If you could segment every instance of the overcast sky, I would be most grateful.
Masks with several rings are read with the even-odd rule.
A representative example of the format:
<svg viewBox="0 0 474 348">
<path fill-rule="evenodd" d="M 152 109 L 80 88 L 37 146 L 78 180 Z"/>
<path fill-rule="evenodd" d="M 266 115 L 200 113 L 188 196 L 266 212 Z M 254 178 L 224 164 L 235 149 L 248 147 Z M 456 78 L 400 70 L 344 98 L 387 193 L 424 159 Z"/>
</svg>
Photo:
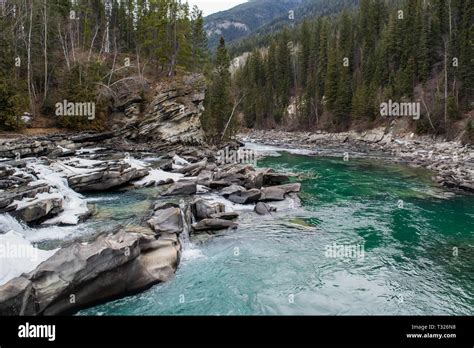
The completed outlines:
<svg viewBox="0 0 474 348">
<path fill-rule="evenodd" d="M 246 2 L 248 0 L 188 0 L 189 6 L 197 5 L 203 12 L 205 16 L 217 12 L 229 9 L 239 4 Z"/>
</svg>

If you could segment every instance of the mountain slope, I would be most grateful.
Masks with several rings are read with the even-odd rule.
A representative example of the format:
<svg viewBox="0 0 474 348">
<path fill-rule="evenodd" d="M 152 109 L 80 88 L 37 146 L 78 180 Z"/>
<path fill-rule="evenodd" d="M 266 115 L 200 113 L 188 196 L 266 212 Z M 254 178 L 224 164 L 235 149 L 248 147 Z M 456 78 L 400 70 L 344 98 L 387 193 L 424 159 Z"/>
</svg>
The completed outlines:
<svg viewBox="0 0 474 348">
<path fill-rule="evenodd" d="M 209 47 L 213 50 L 217 45 L 218 41 L 222 35 L 228 43 L 252 34 L 256 30 L 278 18 L 288 17 L 288 11 L 293 10 L 313 2 L 313 0 L 253 0 L 235 7 L 231 9 L 213 14 L 205 18 L 205 27 L 208 37 Z"/>
<path fill-rule="evenodd" d="M 245 52 L 251 51 L 257 47 L 267 46 L 270 36 L 274 35 L 285 27 L 291 27 L 299 24 L 306 19 L 312 20 L 317 17 L 336 15 L 346 9 L 355 9 L 358 5 L 360 0 L 308 0 L 303 2 L 297 7 L 294 8 L 295 16 L 294 20 L 290 20 L 287 13 L 266 23 L 247 35 L 239 39 L 233 41 L 230 50 L 232 56 L 237 56 Z"/>
</svg>

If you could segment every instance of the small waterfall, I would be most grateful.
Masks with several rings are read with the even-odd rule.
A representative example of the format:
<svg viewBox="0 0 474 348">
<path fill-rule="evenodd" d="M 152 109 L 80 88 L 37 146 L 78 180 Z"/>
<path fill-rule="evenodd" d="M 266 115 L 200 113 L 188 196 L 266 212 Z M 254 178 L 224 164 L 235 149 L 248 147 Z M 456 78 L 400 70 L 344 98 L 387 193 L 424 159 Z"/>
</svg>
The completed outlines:
<svg viewBox="0 0 474 348">
<path fill-rule="evenodd" d="M 20 223 L 20 222 L 10 215 L 6 214 L 1 214 L 0 217 L 0 234 L 5 234 L 10 231 L 14 231 L 20 233 L 25 231 L 25 230 L 29 228 Z"/>
<path fill-rule="evenodd" d="M 182 261 L 192 260 L 193 259 L 203 257 L 202 251 L 192 243 L 190 239 L 190 233 L 192 224 L 196 222 L 194 216 L 191 211 L 190 204 L 183 201 L 181 201 L 180 204 L 181 215 L 183 223 L 183 232 L 179 235 L 182 251 Z"/>
<path fill-rule="evenodd" d="M 42 262 L 54 254 L 59 249 L 51 250 L 42 250 L 36 247 L 29 239 L 27 234 L 31 229 L 23 225 L 11 216 L 6 214 L 1 214 L 0 217 L 0 270 L 0 285 L 2 285 L 10 280 L 24 273 L 32 271 Z"/>
<path fill-rule="evenodd" d="M 55 188 L 55 190 L 63 196 L 63 212 L 57 216 L 43 223 L 48 225 L 55 224 L 77 225 L 81 216 L 88 213 L 87 203 L 83 196 L 70 188 L 67 179 L 59 173 L 52 170 L 48 167 L 44 165 L 36 163 L 29 163 L 27 167 L 34 171 L 40 182 L 44 182 Z"/>
</svg>

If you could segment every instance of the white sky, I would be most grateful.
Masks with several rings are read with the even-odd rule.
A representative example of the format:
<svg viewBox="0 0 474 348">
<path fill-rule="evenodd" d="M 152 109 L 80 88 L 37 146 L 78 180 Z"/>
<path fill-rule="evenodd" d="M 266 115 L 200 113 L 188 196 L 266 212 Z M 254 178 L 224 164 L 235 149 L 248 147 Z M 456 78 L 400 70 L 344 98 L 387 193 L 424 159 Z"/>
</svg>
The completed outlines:
<svg viewBox="0 0 474 348">
<path fill-rule="evenodd" d="M 248 0 L 188 0 L 190 7 L 197 5 L 203 12 L 204 16 L 217 12 L 229 9 L 247 1 Z"/>
</svg>

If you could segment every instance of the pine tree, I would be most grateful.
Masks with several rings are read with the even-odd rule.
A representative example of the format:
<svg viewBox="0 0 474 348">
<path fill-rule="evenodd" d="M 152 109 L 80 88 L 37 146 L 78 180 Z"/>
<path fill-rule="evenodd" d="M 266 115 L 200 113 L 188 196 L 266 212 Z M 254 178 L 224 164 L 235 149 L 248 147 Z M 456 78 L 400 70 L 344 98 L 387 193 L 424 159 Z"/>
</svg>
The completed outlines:
<svg viewBox="0 0 474 348">
<path fill-rule="evenodd" d="M 275 79 L 276 85 L 275 89 L 276 93 L 276 98 L 278 110 L 275 116 L 278 123 L 282 120 L 281 116 L 283 115 L 284 111 L 288 106 L 289 102 L 290 89 L 292 84 L 293 69 L 291 63 L 291 56 L 290 47 L 292 44 L 287 30 L 284 30 L 279 39 L 277 44 L 276 59 L 276 73 Z"/>
<path fill-rule="evenodd" d="M 301 78 L 301 84 L 303 88 L 306 87 L 310 66 L 311 56 L 311 48 L 310 31 L 308 22 L 305 20 L 302 25 L 301 30 L 301 35 L 300 40 L 301 44 L 300 59 L 300 65 L 299 69 Z"/>
<path fill-rule="evenodd" d="M 203 125 L 210 142 L 216 144 L 220 142 L 223 137 L 226 138 L 230 137 L 235 129 L 231 125 L 226 131 L 226 126 L 229 121 L 232 110 L 230 90 L 230 71 L 229 73 L 230 60 L 224 38 L 221 38 L 216 54 L 215 64 L 215 68 L 212 76 L 212 80 L 206 98 L 206 110 L 203 116 Z"/>
<path fill-rule="evenodd" d="M 325 97 L 327 101 L 327 110 L 332 113 L 336 113 L 337 109 L 338 94 L 339 72 L 340 67 L 342 64 L 342 60 L 339 60 L 338 52 L 336 43 L 334 42 L 329 49 L 328 56 L 328 60 L 327 71 L 324 90 L 325 90 Z"/>
<path fill-rule="evenodd" d="M 206 64 L 208 59 L 207 50 L 207 38 L 206 34 L 204 30 L 204 20 L 202 15 L 202 11 L 196 6 L 194 6 L 192 12 L 191 16 L 192 28 L 192 48 L 193 70 L 198 71 L 202 70 Z"/>
</svg>

